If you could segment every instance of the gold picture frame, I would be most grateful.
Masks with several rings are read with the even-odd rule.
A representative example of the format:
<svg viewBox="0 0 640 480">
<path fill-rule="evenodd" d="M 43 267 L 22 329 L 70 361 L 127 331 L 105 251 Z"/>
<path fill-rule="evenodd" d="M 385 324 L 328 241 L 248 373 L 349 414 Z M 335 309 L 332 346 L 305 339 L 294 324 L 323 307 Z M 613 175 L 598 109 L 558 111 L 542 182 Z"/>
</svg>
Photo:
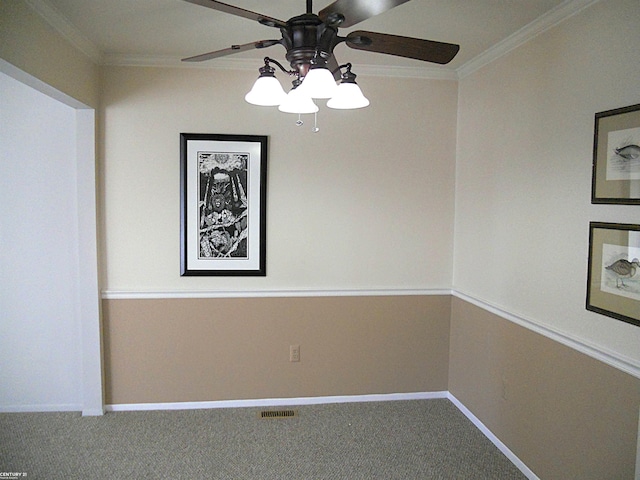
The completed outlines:
<svg viewBox="0 0 640 480">
<path fill-rule="evenodd" d="M 590 222 L 588 271 L 586 308 L 590 310 L 640 327 L 640 225 L 594 222 Z"/>
<path fill-rule="evenodd" d="M 597 113 L 595 117 L 593 156 L 592 175 L 592 204 L 640 204 L 640 104 L 630 106 Z"/>
</svg>

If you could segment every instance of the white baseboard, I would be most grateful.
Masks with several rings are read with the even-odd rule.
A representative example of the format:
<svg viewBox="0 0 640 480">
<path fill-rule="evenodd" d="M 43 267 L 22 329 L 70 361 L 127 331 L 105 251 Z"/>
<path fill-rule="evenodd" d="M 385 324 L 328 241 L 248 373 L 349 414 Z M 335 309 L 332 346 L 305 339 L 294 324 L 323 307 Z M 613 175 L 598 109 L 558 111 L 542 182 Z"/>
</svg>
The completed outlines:
<svg viewBox="0 0 640 480">
<path fill-rule="evenodd" d="M 105 414 L 105 410 L 103 408 L 100 408 L 96 409 L 83 409 L 82 412 L 82 416 L 101 416 Z"/>
<path fill-rule="evenodd" d="M 540 480 L 533 471 L 532 471 L 497 437 L 468 409 L 453 395 L 449 392 L 447 392 L 447 398 L 482 432 L 507 458 L 530 480 Z"/>
<path fill-rule="evenodd" d="M 380 394 L 338 396 L 305 397 L 233 400 L 195 402 L 151 403 L 121 404 L 105 405 L 107 412 L 130 411 L 165 410 L 211 409 L 220 408 L 274 407 L 279 406 L 294 406 L 339 403 L 373 402 L 382 401 L 413 400 L 447 398 L 448 392 L 442 391 L 438 392 L 423 392 Z"/>
<path fill-rule="evenodd" d="M 56 404 L 54 405 L 0 405 L 0 413 L 27 413 L 50 412 L 80 412 L 83 410 L 83 406 L 79 404 Z"/>
</svg>

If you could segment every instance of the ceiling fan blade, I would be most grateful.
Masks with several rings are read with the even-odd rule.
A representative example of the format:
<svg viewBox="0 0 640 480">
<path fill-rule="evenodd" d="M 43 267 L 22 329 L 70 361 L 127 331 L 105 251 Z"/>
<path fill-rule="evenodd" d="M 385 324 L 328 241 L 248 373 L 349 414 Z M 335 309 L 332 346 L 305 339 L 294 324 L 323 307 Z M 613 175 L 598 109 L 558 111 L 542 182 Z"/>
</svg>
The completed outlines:
<svg viewBox="0 0 640 480">
<path fill-rule="evenodd" d="M 319 17 L 325 22 L 341 27 L 349 27 L 369 18 L 382 13 L 406 2 L 410 0 L 337 0 L 319 12 Z M 338 20 L 344 18 L 341 22 Z"/>
<path fill-rule="evenodd" d="M 241 45 L 233 45 L 228 48 L 199 55 L 182 59 L 185 62 L 199 62 L 208 60 L 233 54 L 256 49 L 266 48 L 282 42 L 279 40 L 263 40 Z"/>
<path fill-rule="evenodd" d="M 394 35 L 363 31 L 353 31 L 346 38 L 347 45 L 352 48 L 415 59 L 440 64 L 448 64 L 455 56 L 459 50 L 459 45 Z"/>
<path fill-rule="evenodd" d="M 214 0 L 184 0 L 190 3 L 200 5 L 209 8 L 245 18 L 256 21 L 264 25 L 274 27 L 281 28 L 286 27 L 286 22 L 264 15 L 221 2 Z"/>
</svg>

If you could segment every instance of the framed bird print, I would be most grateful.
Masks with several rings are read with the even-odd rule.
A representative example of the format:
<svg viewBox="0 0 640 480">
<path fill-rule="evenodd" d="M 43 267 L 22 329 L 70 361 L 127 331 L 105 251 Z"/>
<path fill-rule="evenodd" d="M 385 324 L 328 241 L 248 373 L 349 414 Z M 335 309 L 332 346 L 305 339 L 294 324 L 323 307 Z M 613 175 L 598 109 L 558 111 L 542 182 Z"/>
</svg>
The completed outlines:
<svg viewBox="0 0 640 480">
<path fill-rule="evenodd" d="M 596 113 L 595 118 L 593 155 L 592 176 L 592 204 L 640 204 L 640 104 L 622 108 Z"/>
<path fill-rule="evenodd" d="M 590 222 L 589 252 L 586 309 L 592 311 L 636 325 L 640 327 L 640 225 Z"/>
<path fill-rule="evenodd" d="M 266 276 L 266 202 L 267 136 L 253 135 L 197 134 L 181 133 L 180 138 L 181 164 L 181 276 Z"/>
</svg>

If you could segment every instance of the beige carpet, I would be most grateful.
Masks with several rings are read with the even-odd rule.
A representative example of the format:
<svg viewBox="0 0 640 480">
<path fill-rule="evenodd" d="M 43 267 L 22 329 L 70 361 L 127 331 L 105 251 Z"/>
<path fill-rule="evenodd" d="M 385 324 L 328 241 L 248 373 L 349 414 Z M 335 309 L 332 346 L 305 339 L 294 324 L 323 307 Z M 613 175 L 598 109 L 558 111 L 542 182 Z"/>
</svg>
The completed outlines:
<svg viewBox="0 0 640 480">
<path fill-rule="evenodd" d="M 83 417 L 78 413 L 0 413 L 0 472 L 25 472 L 28 479 L 285 479 L 305 480 L 310 479 L 524 479 L 523 475 L 448 399 L 336 404 L 279 408 L 296 410 L 296 416 L 283 418 L 260 418 L 261 409 L 253 408 L 109 413 L 102 417 Z"/>
</svg>

